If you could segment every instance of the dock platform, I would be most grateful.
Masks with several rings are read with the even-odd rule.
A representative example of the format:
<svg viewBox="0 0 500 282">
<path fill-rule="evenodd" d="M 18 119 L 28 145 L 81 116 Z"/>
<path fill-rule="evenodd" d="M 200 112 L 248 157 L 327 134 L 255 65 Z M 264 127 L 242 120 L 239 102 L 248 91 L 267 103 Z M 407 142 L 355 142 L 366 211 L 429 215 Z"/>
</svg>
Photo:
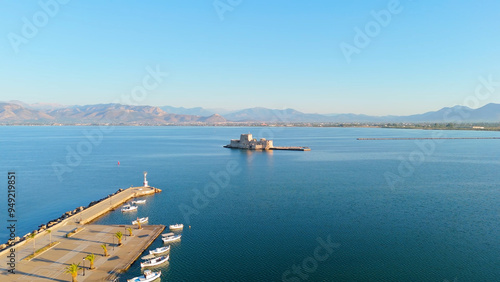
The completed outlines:
<svg viewBox="0 0 500 282">
<path fill-rule="evenodd" d="M 55 236 L 60 243 L 56 246 L 40 255 L 30 261 L 21 261 L 17 262 L 15 274 L 3 273 L 0 276 L 0 281 L 70 281 L 72 276 L 64 272 L 65 268 L 72 263 L 80 263 L 80 267 L 84 266 L 83 262 L 83 258 L 89 254 L 95 254 L 96 258 L 94 263 L 95 269 L 89 271 L 89 262 L 85 260 L 85 276 L 83 276 L 83 269 L 79 271 L 77 279 L 80 281 L 113 281 L 135 261 L 163 231 L 166 226 L 160 225 L 146 225 L 140 230 L 133 226 L 133 237 L 128 236 L 125 228 L 130 226 L 118 225 L 97 225 L 91 224 L 85 226 L 85 229 L 70 238 L 59 238 L 59 236 Z M 122 246 L 117 246 L 117 240 L 113 235 L 119 231 L 125 234 L 122 239 Z M 18 254 L 22 257 L 32 253 L 32 247 L 28 251 L 24 250 Z M 102 244 L 106 244 L 109 256 L 104 258 Z"/>
<path fill-rule="evenodd" d="M 161 234 L 165 227 L 164 225 L 142 225 L 143 229 L 138 230 L 136 225 L 99 225 L 90 223 L 132 199 L 157 193 L 162 191 L 155 187 L 142 187 L 131 187 L 113 195 L 79 212 L 36 234 L 35 238 L 22 241 L 14 245 L 15 253 L 15 267 L 14 274 L 9 272 L 5 263 L 0 266 L 0 281 L 71 281 L 71 275 L 65 273 L 65 268 L 72 263 L 79 263 L 83 267 L 83 258 L 92 253 L 96 255 L 95 270 L 88 270 L 89 262 L 85 260 L 85 277 L 82 270 L 79 271 L 78 281 L 114 281 L 119 273 L 126 270 L 155 239 Z M 33 253 L 34 249 L 39 249 L 49 244 L 51 241 L 60 243 L 29 261 L 24 259 Z M 7 262 L 11 246 L 0 252 L 0 260 Z M 113 236 L 119 231 L 123 232 L 122 246 L 117 247 L 117 239 Z M 101 244 L 106 244 L 110 256 L 104 258 Z M 66 235 L 77 228 L 82 230 L 67 239 Z M 128 236 L 127 227 L 132 227 L 134 236 Z"/>
</svg>

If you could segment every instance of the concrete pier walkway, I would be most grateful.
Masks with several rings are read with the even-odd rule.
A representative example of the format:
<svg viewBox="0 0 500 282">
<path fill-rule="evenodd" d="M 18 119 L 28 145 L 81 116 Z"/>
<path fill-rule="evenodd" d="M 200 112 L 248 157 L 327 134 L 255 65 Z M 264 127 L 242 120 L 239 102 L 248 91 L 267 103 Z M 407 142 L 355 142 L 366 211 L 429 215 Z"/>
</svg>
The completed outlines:
<svg viewBox="0 0 500 282">
<path fill-rule="evenodd" d="M 162 190 L 152 187 L 131 187 L 72 216 L 49 228 L 52 232 L 50 234 L 46 231 L 37 234 L 35 238 L 24 241 L 14 246 L 15 250 L 15 274 L 8 273 L 8 263 L 9 248 L 0 252 L 0 281 L 71 281 L 71 275 L 64 272 L 66 267 L 73 263 L 79 263 L 83 267 L 83 258 L 92 253 L 96 254 L 95 270 L 88 270 L 89 262 L 85 260 L 85 276 L 82 276 L 83 270 L 79 271 L 78 281 L 112 281 L 120 271 L 126 270 L 147 247 L 159 236 L 166 226 L 160 225 L 142 225 L 143 229 L 139 230 L 134 225 L 105 225 L 87 224 L 134 198 L 154 194 Z M 53 242 L 57 241 L 61 242 L 30 261 L 22 260 L 34 252 L 33 240 L 37 250 L 50 243 L 50 239 Z M 117 247 L 117 239 L 112 235 L 119 231 L 123 233 L 122 246 Z M 80 231 L 67 239 L 65 234 L 77 228 L 84 228 Z M 107 257 L 103 256 L 102 244 L 108 244 L 108 252 L 111 256 Z M 127 227 L 132 227 L 134 236 L 128 237 Z"/>
<path fill-rule="evenodd" d="M 65 267 L 73 263 L 80 263 L 80 267 L 85 264 L 85 276 L 83 276 L 83 269 L 79 271 L 78 281 L 112 281 L 116 278 L 118 274 L 127 269 L 140 255 L 161 233 L 166 226 L 160 225 L 146 225 L 140 230 L 134 229 L 132 238 L 128 235 L 125 228 L 129 226 L 117 225 L 110 226 L 104 225 L 87 225 L 84 230 L 69 238 L 59 238 L 61 243 L 30 261 L 22 261 L 17 264 L 16 270 L 16 274 L 9 274 L 0 276 L 0 281 L 71 281 L 71 274 L 64 273 Z M 90 265 L 88 261 L 83 262 L 83 258 L 89 254 L 95 254 L 96 258 L 94 263 L 95 269 L 89 270 Z M 122 240 L 122 246 L 117 246 L 117 239 L 112 235 L 119 231 L 125 234 Z M 109 257 L 104 257 L 103 253 L 102 244 L 108 245 Z"/>
</svg>

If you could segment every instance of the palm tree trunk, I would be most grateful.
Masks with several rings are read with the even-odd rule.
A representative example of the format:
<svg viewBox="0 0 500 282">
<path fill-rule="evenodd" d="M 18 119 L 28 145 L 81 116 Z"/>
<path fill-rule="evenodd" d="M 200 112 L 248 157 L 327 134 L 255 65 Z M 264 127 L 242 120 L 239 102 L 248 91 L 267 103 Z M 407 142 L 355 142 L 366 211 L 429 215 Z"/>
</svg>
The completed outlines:
<svg viewBox="0 0 500 282">
<path fill-rule="evenodd" d="M 78 273 L 72 273 L 72 282 L 77 282 L 77 277 Z"/>
</svg>

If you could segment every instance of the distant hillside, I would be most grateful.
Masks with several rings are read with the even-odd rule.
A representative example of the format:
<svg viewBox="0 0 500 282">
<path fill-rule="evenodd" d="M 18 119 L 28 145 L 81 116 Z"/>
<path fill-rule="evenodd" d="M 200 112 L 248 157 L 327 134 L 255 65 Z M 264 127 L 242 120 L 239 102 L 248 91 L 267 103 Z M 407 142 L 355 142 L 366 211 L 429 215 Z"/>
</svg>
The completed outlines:
<svg viewBox="0 0 500 282">
<path fill-rule="evenodd" d="M 471 115 L 469 119 L 475 121 L 481 121 L 485 122 L 490 121 L 496 121 L 496 122 L 500 121 L 500 104 L 498 104 L 490 103 L 478 109 L 474 110 L 471 111 Z"/>
<path fill-rule="evenodd" d="M 175 114 L 190 115 L 205 116 L 209 116 L 215 114 L 213 111 L 199 107 L 191 108 L 165 106 L 158 107 L 168 113 Z"/>
<path fill-rule="evenodd" d="M 203 117 L 199 119 L 200 122 L 211 123 L 223 123 L 228 121 L 225 118 L 218 114 L 215 114 L 208 117 Z"/>
<path fill-rule="evenodd" d="M 446 107 L 439 110 L 416 115 L 394 117 L 394 121 L 405 122 L 458 122 L 456 123 L 465 122 L 500 122 L 500 104 L 495 104 L 491 103 L 477 109 L 472 109 L 468 107 L 462 106 Z"/>
<path fill-rule="evenodd" d="M 157 107 L 147 106 L 135 106 L 116 104 L 99 104 L 97 105 L 75 106 L 74 107 L 55 110 L 49 112 L 50 115 L 55 117 L 58 121 L 66 123 L 82 122 L 121 123 L 127 124 L 131 123 L 148 124 L 161 124 L 174 123 L 197 122 L 203 118 L 199 116 L 171 114 L 166 112 Z"/>
<path fill-rule="evenodd" d="M 0 103 L 0 122 L 41 122 L 54 121 L 55 118 L 43 112 L 36 110 L 28 109 L 16 104 L 4 103 Z"/>
<path fill-rule="evenodd" d="M 246 122 L 316 122 L 327 121 L 328 117 L 322 115 L 314 114 L 307 114 L 291 109 L 280 110 L 274 109 L 270 109 L 259 107 L 241 110 L 224 115 L 226 119 L 231 121 Z"/>
<path fill-rule="evenodd" d="M 447 123 L 445 122 L 500 122 L 500 104 L 493 104 L 491 103 L 480 108 L 474 109 L 462 106 L 448 107 L 442 109 L 421 114 L 405 116 L 373 116 L 358 114 L 332 114 L 328 115 L 314 114 L 307 114 L 291 109 L 279 110 L 263 108 L 250 108 L 224 115 L 227 120 L 232 121 L 251 122 L 249 121 L 268 122 L 323 122 L 346 123 L 370 123 L 407 122 L 411 123 L 420 122 Z"/>
<path fill-rule="evenodd" d="M 473 109 L 463 106 L 447 107 L 442 109 L 421 114 L 405 116 L 373 116 L 353 114 L 332 114 L 328 115 L 303 113 L 293 109 L 276 110 L 259 107 L 241 110 L 220 115 L 202 108 L 178 108 L 166 106 L 162 108 L 150 106 L 136 106 L 116 104 L 103 104 L 63 107 L 57 104 L 47 104 L 41 103 L 30 105 L 18 101 L 14 103 L 0 103 L 0 123 L 43 123 L 82 124 L 103 123 L 141 125 L 155 125 L 197 123 L 210 124 L 232 122 L 298 123 L 304 122 L 315 123 L 322 122 L 337 123 L 421 123 L 500 122 L 500 104 L 489 104 L 477 109 Z M 181 114 L 181 112 L 201 114 Z"/>
<path fill-rule="evenodd" d="M 116 104 L 103 104 L 79 106 L 75 106 L 52 110 L 45 111 L 41 111 L 29 109 L 16 104 L 4 103 L 0 103 L 0 123 L 51 123 L 74 124 L 108 123 L 115 124 L 145 124 L 154 125 L 171 124 L 194 123 L 212 123 L 225 122 L 225 119 L 217 115 L 206 117 L 191 115 L 170 114 L 157 107 L 147 106 L 135 106 Z"/>
<path fill-rule="evenodd" d="M 5 102 L 11 104 L 16 104 L 21 106 L 25 108 L 43 111 L 59 109 L 59 108 L 63 108 L 67 107 L 67 106 L 55 103 L 38 103 L 28 104 L 20 101 L 14 100 L 10 100 L 12 101 Z"/>
</svg>

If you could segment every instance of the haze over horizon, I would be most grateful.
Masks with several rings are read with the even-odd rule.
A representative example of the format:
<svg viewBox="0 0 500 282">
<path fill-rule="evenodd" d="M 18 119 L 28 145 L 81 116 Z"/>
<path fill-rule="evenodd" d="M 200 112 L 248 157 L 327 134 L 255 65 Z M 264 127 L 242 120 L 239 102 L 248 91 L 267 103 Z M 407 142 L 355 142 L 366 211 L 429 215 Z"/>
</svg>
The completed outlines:
<svg viewBox="0 0 500 282">
<path fill-rule="evenodd" d="M 142 86 L 146 90 L 135 104 L 157 106 L 219 108 L 234 110 L 256 107 L 279 109 L 291 108 L 306 113 L 348 113 L 374 115 L 412 115 L 459 105 L 478 108 L 489 103 L 500 103 L 499 38 L 493 35 L 500 25 L 500 2 L 481 0 L 481 4 L 450 1 L 428 4 L 417 1 L 370 1 L 297 3 L 281 0 L 270 2 L 264 1 L 214 1 L 191 3 L 182 1 L 135 3 L 43 0 L 39 2 L 5 2 L 0 14 L 0 32 L 4 35 L 0 45 L 1 61 L 0 101 L 18 100 L 27 103 L 43 102 L 76 105 L 118 103 L 127 104 L 133 91 Z M 475 101 L 471 100 L 484 80 L 489 81 L 490 92 Z"/>
</svg>

